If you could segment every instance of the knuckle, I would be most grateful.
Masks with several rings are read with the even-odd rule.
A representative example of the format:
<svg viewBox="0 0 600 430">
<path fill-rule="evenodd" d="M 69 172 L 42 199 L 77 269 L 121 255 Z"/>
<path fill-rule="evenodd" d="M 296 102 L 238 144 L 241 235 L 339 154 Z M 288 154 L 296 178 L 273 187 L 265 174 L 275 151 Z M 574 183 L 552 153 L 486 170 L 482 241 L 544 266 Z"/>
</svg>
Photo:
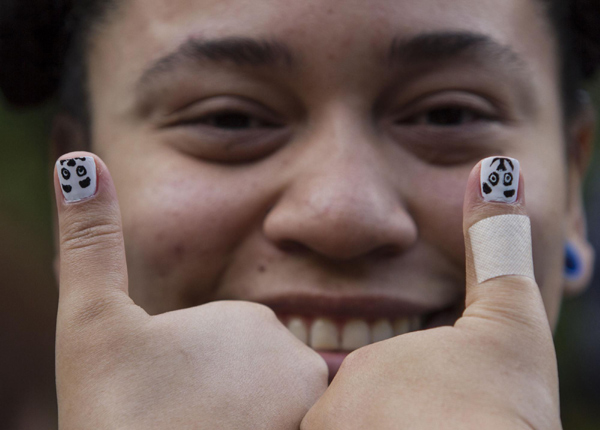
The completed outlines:
<svg viewBox="0 0 600 430">
<path fill-rule="evenodd" d="M 260 320 L 267 321 L 273 321 L 277 319 L 275 313 L 272 309 L 267 306 L 260 303 L 255 302 L 243 301 L 235 301 L 230 303 L 233 304 L 232 311 L 237 312 L 241 312 L 245 313 L 251 317 L 256 318 Z"/>
<path fill-rule="evenodd" d="M 67 329 L 71 331 L 79 331 L 84 330 L 89 327 L 105 321 L 110 318 L 114 318 L 116 314 L 114 299 L 109 296 L 98 295 L 97 297 L 79 297 L 75 296 L 71 297 L 69 301 L 61 306 L 62 308 L 63 320 Z"/>
<path fill-rule="evenodd" d="M 377 356 L 377 352 L 375 351 L 379 346 L 375 344 L 371 344 L 357 349 L 351 352 L 344 360 L 342 364 L 343 370 L 356 369 L 361 368 L 366 366 L 367 368 L 371 365 L 373 361 Z"/>
<path fill-rule="evenodd" d="M 110 304 L 107 300 L 100 298 L 92 302 L 88 302 L 77 308 L 72 314 L 71 322 L 76 327 L 84 327 L 103 318 L 107 314 Z"/>
<path fill-rule="evenodd" d="M 262 317 L 271 318 L 275 318 L 275 314 L 273 310 L 267 306 L 259 303 L 253 302 L 244 302 L 247 307 L 248 307 L 249 311 L 255 313 L 257 316 Z"/>
<path fill-rule="evenodd" d="M 114 246 L 115 243 L 120 243 L 122 235 L 120 224 L 113 222 L 108 222 L 100 224 L 85 220 L 71 222 L 62 232 L 61 237 L 61 245 L 63 249 L 76 250 L 106 246 Z"/>
<path fill-rule="evenodd" d="M 319 380 L 323 377 L 327 377 L 329 372 L 327 364 L 324 358 L 317 352 L 308 346 L 301 344 L 289 353 L 298 358 L 299 362 L 303 363 L 303 370 L 306 374 L 314 376 Z M 290 333 L 290 339 L 296 339 L 295 336 Z M 297 345 L 296 341 L 293 345 Z"/>
<path fill-rule="evenodd" d="M 142 349 L 148 340 L 144 326 L 135 318 L 124 318 L 110 302 L 102 304 L 92 304 L 81 306 L 72 306 L 72 309 L 60 309 L 56 334 L 56 342 L 57 362 L 79 367 L 96 374 L 112 369 L 122 361 L 123 354 Z"/>
<path fill-rule="evenodd" d="M 326 381 L 329 375 L 329 370 L 326 361 L 319 355 L 315 353 L 314 360 L 313 369 L 314 369 L 312 373 L 317 377 L 317 380 L 324 380 Z"/>
</svg>

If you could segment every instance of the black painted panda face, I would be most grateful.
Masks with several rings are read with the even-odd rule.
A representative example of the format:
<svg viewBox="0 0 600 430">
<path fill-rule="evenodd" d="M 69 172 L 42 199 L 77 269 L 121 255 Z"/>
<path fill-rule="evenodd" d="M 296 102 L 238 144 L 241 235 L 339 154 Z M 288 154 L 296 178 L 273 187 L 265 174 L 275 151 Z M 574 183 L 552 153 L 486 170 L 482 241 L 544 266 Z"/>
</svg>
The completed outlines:
<svg viewBox="0 0 600 430">
<path fill-rule="evenodd" d="M 519 174 L 520 168 L 519 163 L 516 159 L 504 157 L 489 157 L 482 161 L 481 172 L 481 190 L 484 200 L 489 201 L 494 201 L 511 203 L 516 201 L 518 192 Z"/>
<path fill-rule="evenodd" d="M 59 160 L 57 163 L 57 168 L 59 179 L 64 197 L 68 202 L 78 201 L 94 195 L 96 188 L 96 168 L 94 159 L 91 157 L 80 157 L 78 158 Z"/>
</svg>

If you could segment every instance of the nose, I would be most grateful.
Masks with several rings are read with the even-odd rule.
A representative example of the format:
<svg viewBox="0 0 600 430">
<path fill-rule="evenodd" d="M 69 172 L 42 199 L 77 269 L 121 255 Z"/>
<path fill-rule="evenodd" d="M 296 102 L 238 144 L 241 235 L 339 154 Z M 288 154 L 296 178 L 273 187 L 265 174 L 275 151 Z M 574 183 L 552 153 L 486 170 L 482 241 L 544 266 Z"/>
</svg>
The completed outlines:
<svg viewBox="0 0 600 430">
<path fill-rule="evenodd" d="M 329 142 L 328 150 L 318 151 L 318 157 L 314 157 L 295 173 L 266 217 L 263 225 L 264 235 L 282 250 L 299 249 L 308 250 L 330 260 L 345 261 L 376 255 L 395 255 L 411 247 L 417 241 L 417 226 L 404 204 L 398 183 L 393 180 L 394 175 L 386 175 L 390 170 L 384 157 L 378 157 L 374 146 L 364 145 L 360 149 L 353 145 L 342 142 Z"/>
</svg>

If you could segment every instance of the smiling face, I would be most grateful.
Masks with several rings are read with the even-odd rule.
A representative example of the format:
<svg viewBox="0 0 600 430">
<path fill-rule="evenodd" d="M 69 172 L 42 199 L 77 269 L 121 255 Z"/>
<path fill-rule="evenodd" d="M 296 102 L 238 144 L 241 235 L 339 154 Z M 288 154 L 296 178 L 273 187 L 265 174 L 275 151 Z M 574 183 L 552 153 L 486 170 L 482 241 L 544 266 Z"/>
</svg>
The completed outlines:
<svg viewBox="0 0 600 430">
<path fill-rule="evenodd" d="M 569 227 L 566 162 L 553 41 L 548 24 L 536 1 L 457 0 L 453 1 L 351 0 L 260 1 L 225 0 L 126 0 L 95 36 L 89 58 L 93 149 L 105 160 L 116 183 L 122 211 L 132 299 L 153 314 L 222 299 L 252 300 L 270 305 L 291 330 L 320 350 L 349 349 L 411 329 L 453 322 L 463 305 L 465 288 L 462 207 L 467 176 L 474 165 L 485 156 L 502 155 L 518 159 L 526 179 L 527 206 L 533 223 L 535 269 L 551 322 L 555 322 L 562 292 L 563 243 Z"/>
</svg>

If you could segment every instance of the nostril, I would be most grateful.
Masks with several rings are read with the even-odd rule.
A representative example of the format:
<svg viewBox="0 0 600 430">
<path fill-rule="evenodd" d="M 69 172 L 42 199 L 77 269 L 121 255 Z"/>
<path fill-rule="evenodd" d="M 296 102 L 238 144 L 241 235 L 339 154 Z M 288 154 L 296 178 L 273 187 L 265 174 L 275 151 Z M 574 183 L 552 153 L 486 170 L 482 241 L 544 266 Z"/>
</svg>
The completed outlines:
<svg viewBox="0 0 600 430">
<path fill-rule="evenodd" d="M 375 258 L 380 259 L 386 259 L 393 258 L 397 256 L 401 253 L 401 247 L 394 245 L 386 245 L 373 250 L 372 254 Z"/>
<path fill-rule="evenodd" d="M 278 245 L 279 249 L 286 253 L 293 254 L 298 254 L 307 252 L 309 249 L 308 247 L 298 242 L 291 240 L 281 240 Z"/>
</svg>

